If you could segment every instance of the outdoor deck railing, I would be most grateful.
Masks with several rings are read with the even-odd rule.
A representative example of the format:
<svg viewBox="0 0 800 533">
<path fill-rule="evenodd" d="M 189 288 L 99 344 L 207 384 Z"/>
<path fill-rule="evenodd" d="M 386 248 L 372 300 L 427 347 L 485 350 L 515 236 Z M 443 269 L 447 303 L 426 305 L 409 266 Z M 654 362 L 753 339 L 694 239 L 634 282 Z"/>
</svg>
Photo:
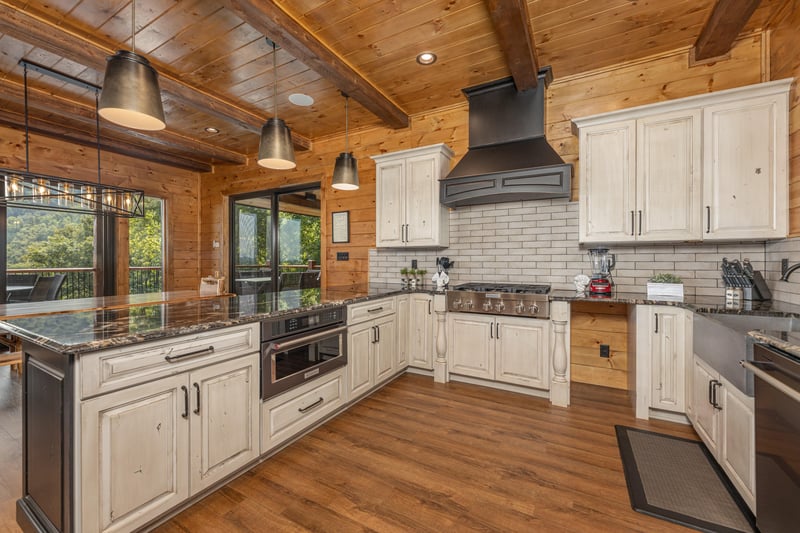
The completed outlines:
<svg viewBox="0 0 800 533">
<path fill-rule="evenodd" d="M 52 276 L 58 274 L 67 274 L 59 294 L 59 299 L 71 299 L 92 297 L 94 284 L 94 268 L 24 268 L 22 269 L 7 269 L 7 284 L 14 284 L 14 279 L 24 277 L 28 278 L 38 276 Z M 151 292 L 158 292 L 163 290 L 162 271 L 161 267 L 129 267 L 129 286 L 130 294 L 137 294 Z"/>
</svg>

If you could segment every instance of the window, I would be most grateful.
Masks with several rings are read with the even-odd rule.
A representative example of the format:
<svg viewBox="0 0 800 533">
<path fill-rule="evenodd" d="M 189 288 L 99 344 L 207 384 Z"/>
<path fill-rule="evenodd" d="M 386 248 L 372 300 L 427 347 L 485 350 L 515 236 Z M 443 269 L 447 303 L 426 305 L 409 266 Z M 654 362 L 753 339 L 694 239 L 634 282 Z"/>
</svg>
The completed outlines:
<svg viewBox="0 0 800 533">
<path fill-rule="evenodd" d="M 238 196 L 231 199 L 231 275 L 233 290 L 239 295 L 264 294 L 281 291 L 316 288 L 320 286 L 320 252 L 321 192 L 318 185 L 295 188 L 261 192 Z"/>
<path fill-rule="evenodd" d="M 145 197 L 144 206 L 145 218 L 132 218 L 129 222 L 129 294 L 137 294 L 163 291 L 163 246 L 164 242 L 163 215 L 163 200 L 151 197 Z"/>
</svg>

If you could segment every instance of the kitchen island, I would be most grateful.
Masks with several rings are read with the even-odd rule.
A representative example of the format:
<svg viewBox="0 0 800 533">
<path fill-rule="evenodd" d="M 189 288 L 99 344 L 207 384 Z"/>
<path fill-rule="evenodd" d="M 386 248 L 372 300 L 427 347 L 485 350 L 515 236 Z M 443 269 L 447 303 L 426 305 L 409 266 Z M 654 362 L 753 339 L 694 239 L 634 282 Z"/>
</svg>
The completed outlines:
<svg viewBox="0 0 800 533">
<path fill-rule="evenodd" d="M 5 317 L 0 327 L 22 339 L 24 359 L 23 410 L 23 494 L 17 505 L 17 521 L 27 531 L 76 531 L 131 530 L 147 524 L 198 495 L 212 489 L 259 461 L 259 351 L 261 319 L 344 305 L 411 292 L 392 285 L 357 288 L 306 289 L 248 297 L 163 294 L 153 298 L 136 297 L 86 301 L 84 311 L 77 302 L 40 308 L 5 306 Z"/>
</svg>

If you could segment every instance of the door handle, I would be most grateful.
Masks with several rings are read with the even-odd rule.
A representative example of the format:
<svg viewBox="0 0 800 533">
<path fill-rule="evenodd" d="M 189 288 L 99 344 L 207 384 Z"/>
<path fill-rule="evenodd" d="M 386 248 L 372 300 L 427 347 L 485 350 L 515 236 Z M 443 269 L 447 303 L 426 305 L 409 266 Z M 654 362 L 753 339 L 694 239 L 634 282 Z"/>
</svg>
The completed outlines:
<svg viewBox="0 0 800 533">
<path fill-rule="evenodd" d="M 199 384 L 195 382 L 193 385 L 195 387 L 196 391 L 196 407 L 193 411 L 194 414 L 200 414 L 201 391 Z"/>
<path fill-rule="evenodd" d="M 496 339 L 500 339 L 500 336 L 499 323 L 495 323 L 495 337 Z"/>
<path fill-rule="evenodd" d="M 712 406 L 718 410 L 722 410 L 722 408 L 717 402 L 717 387 L 722 386 L 721 382 L 717 380 L 712 380 L 712 399 L 713 397 Z"/>
<path fill-rule="evenodd" d="M 380 326 L 375 326 L 376 330 L 376 342 L 380 343 Z"/>
<path fill-rule="evenodd" d="M 494 339 L 494 332 L 493 327 L 494 329 L 494 323 L 490 323 L 490 338 Z"/>
<path fill-rule="evenodd" d="M 711 221 L 711 217 L 710 206 L 706 206 L 707 216 L 707 226 L 706 233 L 710 233 Z"/>
<path fill-rule="evenodd" d="M 311 410 L 320 405 L 324 402 L 324 398 L 323 397 L 319 397 L 317 401 L 316 401 L 304 408 L 298 408 L 299 413 L 304 413 Z"/>
<path fill-rule="evenodd" d="M 631 235 L 632 237 L 635 233 L 634 234 L 635 220 L 635 213 L 632 209 L 631 211 Z"/>
<path fill-rule="evenodd" d="M 374 344 L 378 341 L 377 340 L 376 326 L 372 326 L 371 328 L 373 335 L 373 341 L 372 339 L 371 343 Z"/>
<path fill-rule="evenodd" d="M 185 419 L 188 418 L 189 414 L 189 399 L 188 388 L 185 386 L 181 386 L 181 388 L 184 394 L 184 411 L 181 416 Z"/>
<path fill-rule="evenodd" d="M 639 210 L 638 213 L 639 218 L 638 231 L 638 235 L 641 236 L 642 234 L 642 210 Z"/>
<path fill-rule="evenodd" d="M 428 314 L 431 315 L 431 305 L 432 301 L 430 300 L 428 300 Z"/>
<path fill-rule="evenodd" d="M 211 345 L 206 348 L 204 348 L 182 354 L 173 356 L 169 355 L 164 358 L 169 363 L 186 358 L 208 354 L 212 354 L 215 350 L 213 345 Z"/>
<path fill-rule="evenodd" d="M 657 334 L 658 334 L 659 330 L 659 314 L 657 313 L 654 314 L 655 322 L 655 329 L 654 333 Z"/>
</svg>

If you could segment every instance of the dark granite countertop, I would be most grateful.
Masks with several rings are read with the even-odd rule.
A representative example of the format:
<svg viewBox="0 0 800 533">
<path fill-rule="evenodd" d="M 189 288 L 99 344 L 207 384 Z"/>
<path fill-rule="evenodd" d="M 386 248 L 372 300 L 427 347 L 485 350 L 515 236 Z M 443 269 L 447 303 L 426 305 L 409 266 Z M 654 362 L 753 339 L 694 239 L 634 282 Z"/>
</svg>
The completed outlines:
<svg viewBox="0 0 800 533">
<path fill-rule="evenodd" d="M 323 289 L 306 289 L 256 295 L 226 296 L 179 302 L 168 302 L 117 309 L 106 309 L 17 318 L 0 323 L 0 327 L 26 340 L 65 355 L 74 355 L 132 344 L 254 322 L 264 319 L 308 310 L 349 304 L 399 294 L 415 292 L 432 293 L 432 288 L 420 288 L 413 291 L 390 284 L 372 285 L 366 287 L 335 287 Z"/>
</svg>

